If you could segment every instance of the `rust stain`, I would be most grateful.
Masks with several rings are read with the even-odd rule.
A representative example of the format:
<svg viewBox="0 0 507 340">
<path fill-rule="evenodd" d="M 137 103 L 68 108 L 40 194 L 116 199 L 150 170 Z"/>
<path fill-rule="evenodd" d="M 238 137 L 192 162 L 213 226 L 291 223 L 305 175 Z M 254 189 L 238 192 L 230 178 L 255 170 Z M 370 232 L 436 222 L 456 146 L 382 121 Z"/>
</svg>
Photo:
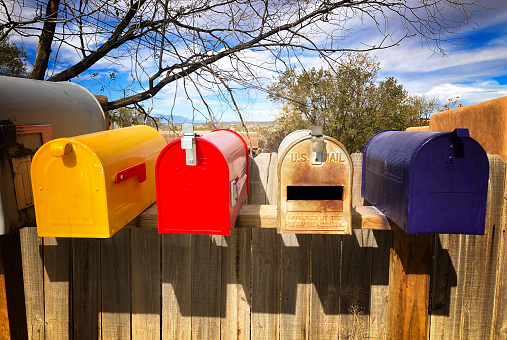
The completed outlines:
<svg viewBox="0 0 507 340">
<path fill-rule="evenodd" d="M 353 167 L 350 157 L 343 147 L 332 139 L 328 139 L 326 148 L 328 153 L 326 163 L 313 165 L 309 159 L 310 151 L 310 140 L 306 139 L 292 144 L 281 157 L 279 167 L 279 233 L 309 233 L 318 234 L 322 233 L 351 234 L 351 205 L 352 175 Z M 287 186 L 343 186 L 342 200 L 287 200 Z"/>
</svg>

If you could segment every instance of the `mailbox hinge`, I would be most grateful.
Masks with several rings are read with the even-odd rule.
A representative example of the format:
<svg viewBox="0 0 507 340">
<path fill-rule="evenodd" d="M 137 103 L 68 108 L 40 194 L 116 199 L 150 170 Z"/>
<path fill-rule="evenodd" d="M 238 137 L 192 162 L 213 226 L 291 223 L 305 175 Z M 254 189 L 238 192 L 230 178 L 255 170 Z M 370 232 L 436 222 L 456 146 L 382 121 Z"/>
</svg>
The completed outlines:
<svg viewBox="0 0 507 340">
<path fill-rule="evenodd" d="M 184 123 L 182 126 L 182 131 L 184 136 L 181 139 L 181 148 L 186 150 L 186 165 L 193 166 L 197 166 L 196 155 L 196 149 L 195 134 L 193 128 L 193 124 L 188 123 Z"/>
<path fill-rule="evenodd" d="M 323 126 L 313 126 L 311 132 L 311 147 L 310 154 L 311 164 L 316 165 L 320 165 L 326 162 L 327 154 L 326 146 L 326 142 L 323 135 Z"/>
</svg>

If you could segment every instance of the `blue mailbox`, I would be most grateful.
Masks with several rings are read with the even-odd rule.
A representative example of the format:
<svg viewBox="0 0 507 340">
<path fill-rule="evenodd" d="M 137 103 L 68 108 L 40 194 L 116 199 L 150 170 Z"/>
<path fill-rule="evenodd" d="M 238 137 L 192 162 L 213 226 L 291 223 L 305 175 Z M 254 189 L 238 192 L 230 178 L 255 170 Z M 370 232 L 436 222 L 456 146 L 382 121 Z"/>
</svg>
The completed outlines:
<svg viewBox="0 0 507 340">
<path fill-rule="evenodd" d="M 435 233 L 484 235 L 489 171 L 489 163 L 486 153 L 479 143 L 469 136 L 468 129 L 457 129 L 451 132 L 382 131 L 373 136 L 367 143 L 363 152 L 362 196 L 408 233 L 413 234 Z"/>
</svg>

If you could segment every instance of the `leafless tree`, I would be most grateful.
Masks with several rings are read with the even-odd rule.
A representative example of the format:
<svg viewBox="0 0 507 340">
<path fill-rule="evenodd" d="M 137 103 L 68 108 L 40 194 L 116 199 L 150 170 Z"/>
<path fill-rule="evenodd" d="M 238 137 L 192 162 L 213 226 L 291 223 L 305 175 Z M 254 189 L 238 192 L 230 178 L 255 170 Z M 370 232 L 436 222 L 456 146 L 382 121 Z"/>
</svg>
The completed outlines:
<svg viewBox="0 0 507 340">
<path fill-rule="evenodd" d="M 474 26 L 470 15 L 481 5 L 479 0 L 325 0 L 321 1 L 301 0 L 70 0 L 0 0 L 0 40 L 10 34 L 21 36 L 25 41 L 38 39 L 38 49 L 30 78 L 52 81 L 68 81 L 77 77 L 103 79 L 101 73 L 107 70 L 109 78 L 114 80 L 117 68 L 130 67 L 130 85 L 123 88 L 115 88 L 124 94 L 122 98 L 102 104 L 104 111 L 135 104 L 154 97 L 169 84 L 183 84 L 182 91 L 193 91 L 204 100 L 206 91 L 213 91 L 226 98 L 235 111 L 241 110 L 231 98 L 238 89 L 261 87 L 263 71 L 284 70 L 304 55 L 318 56 L 328 62 L 336 61 L 344 51 L 369 51 L 393 47 L 409 37 L 419 36 L 422 43 L 439 52 L 443 52 L 441 43 L 450 39 L 465 26 Z M 379 34 L 376 42 L 358 41 L 351 45 L 350 40 L 362 25 L 375 24 Z M 248 52 L 262 52 L 270 55 L 262 60 L 248 57 Z M 216 120 L 216 115 L 207 104 L 209 119 Z M 111 86 L 125 86 L 123 82 L 110 82 Z"/>
</svg>

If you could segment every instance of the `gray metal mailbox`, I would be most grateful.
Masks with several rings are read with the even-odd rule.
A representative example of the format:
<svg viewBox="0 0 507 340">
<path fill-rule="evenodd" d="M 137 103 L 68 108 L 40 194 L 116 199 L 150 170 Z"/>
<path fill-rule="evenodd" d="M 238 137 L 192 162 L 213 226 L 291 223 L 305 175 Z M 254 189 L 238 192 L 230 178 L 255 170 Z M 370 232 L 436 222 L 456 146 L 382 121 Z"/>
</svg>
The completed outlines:
<svg viewBox="0 0 507 340">
<path fill-rule="evenodd" d="M 35 218 L 30 177 L 30 168 L 32 157 L 40 146 L 53 138 L 68 137 L 105 130 L 106 124 L 104 114 L 98 101 L 89 91 L 78 85 L 68 82 L 50 82 L 1 76 L 0 81 L 0 208 L 0 235 L 10 233 L 36 219 Z"/>
<path fill-rule="evenodd" d="M 390 219 L 410 234 L 429 233 L 460 234 L 484 234 L 489 171 L 489 163 L 486 153 L 479 143 L 470 137 L 467 129 L 457 129 L 452 132 L 429 132 L 383 131 L 376 134 L 367 143 L 363 152 L 362 196 L 386 215 Z"/>
</svg>

